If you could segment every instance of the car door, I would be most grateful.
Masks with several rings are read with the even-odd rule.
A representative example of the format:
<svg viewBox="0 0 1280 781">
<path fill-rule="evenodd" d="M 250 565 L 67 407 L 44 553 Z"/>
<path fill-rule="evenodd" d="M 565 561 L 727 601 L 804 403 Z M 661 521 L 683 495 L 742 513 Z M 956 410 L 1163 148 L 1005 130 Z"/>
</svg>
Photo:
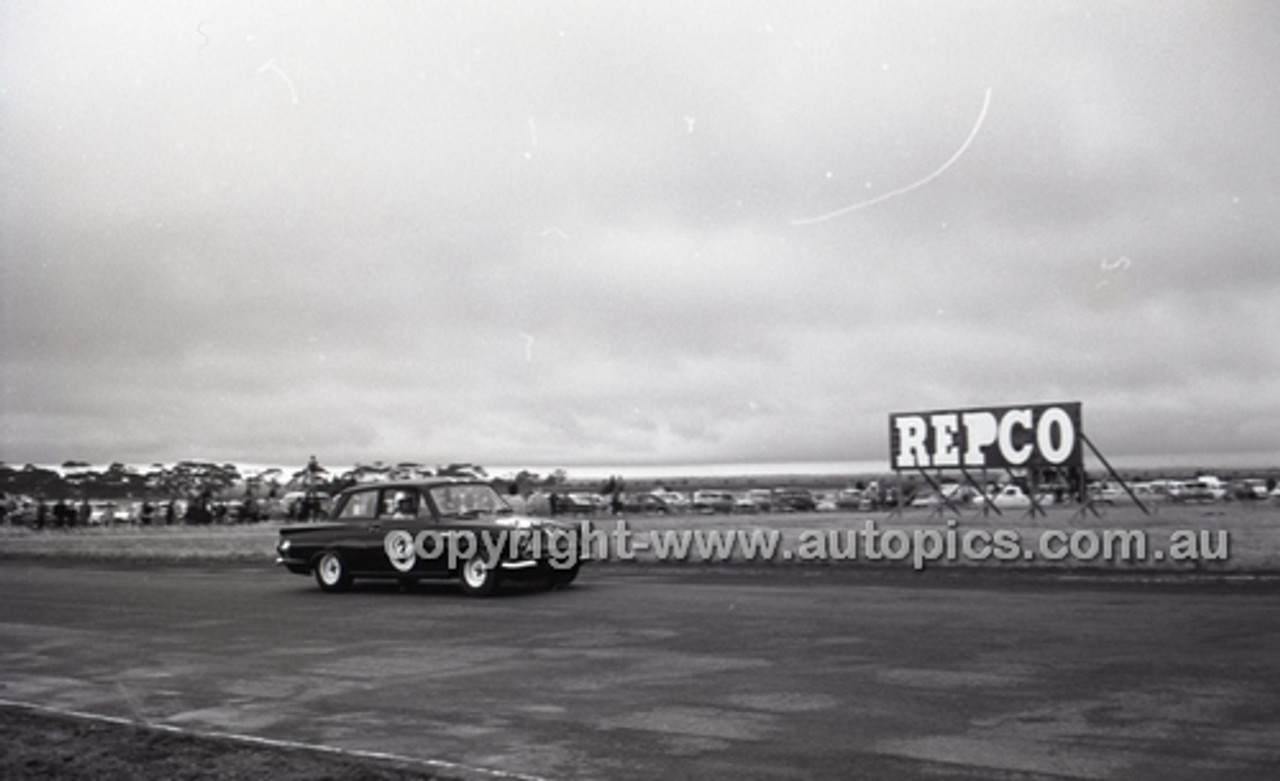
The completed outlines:
<svg viewBox="0 0 1280 781">
<path fill-rule="evenodd" d="M 390 568 L 382 548 L 383 542 L 377 515 L 378 505 L 378 489 L 371 488 L 350 492 L 342 504 L 333 520 L 340 524 L 341 531 L 333 545 L 343 557 L 352 571 L 358 573 L 380 573 Z"/>
<path fill-rule="evenodd" d="M 371 528 L 375 535 L 378 550 L 370 551 L 370 558 L 378 562 L 381 567 L 399 575 L 423 574 L 435 568 L 435 561 L 423 559 L 420 555 L 419 535 L 426 529 L 433 528 L 435 524 L 429 508 L 419 489 L 413 486 L 393 486 L 380 489 L 378 493 L 377 516 Z"/>
</svg>

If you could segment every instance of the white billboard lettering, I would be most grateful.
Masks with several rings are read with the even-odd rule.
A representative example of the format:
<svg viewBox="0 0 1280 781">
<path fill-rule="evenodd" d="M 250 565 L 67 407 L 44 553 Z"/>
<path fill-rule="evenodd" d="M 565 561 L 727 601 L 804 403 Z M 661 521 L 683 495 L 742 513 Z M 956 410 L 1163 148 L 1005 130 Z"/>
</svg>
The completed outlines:
<svg viewBox="0 0 1280 781">
<path fill-rule="evenodd" d="M 1029 442 L 1019 446 L 1015 445 L 1015 437 L 1022 438 L 1017 435 L 1016 429 L 1029 429 L 1032 422 L 1031 409 L 1016 409 L 1008 411 L 999 421 L 998 446 L 1002 458 L 1011 465 L 1019 466 L 1025 464 L 1031 456 L 1033 448 Z"/>
<path fill-rule="evenodd" d="M 933 466 L 937 467 L 960 466 L 960 451 L 955 440 L 955 436 L 957 432 L 959 416 L 954 413 L 943 413 L 929 416 L 933 431 L 935 444 L 933 458 Z"/>
<path fill-rule="evenodd" d="M 913 416 L 896 418 L 895 422 L 897 429 L 897 439 L 900 445 L 896 452 L 895 463 L 895 468 L 908 468 L 920 466 L 927 466 L 930 459 L 926 443 L 926 439 L 928 432 L 923 418 Z"/>
<path fill-rule="evenodd" d="M 985 448 L 995 443 L 998 431 L 997 420 L 993 413 L 985 411 L 965 412 L 962 417 L 964 424 L 964 433 L 966 445 L 964 456 L 964 464 L 974 466 L 982 466 L 986 465 Z"/>
<path fill-rule="evenodd" d="M 1050 407 L 1042 414 L 1036 429 L 1036 442 L 1039 451 L 1049 463 L 1065 463 L 1075 445 L 1076 434 L 1073 422 L 1063 409 Z M 1056 445 L 1054 434 L 1056 429 Z"/>
<path fill-rule="evenodd" d="M 1081 466 L 1083 462 L 1081 443 L 1081 405 L 1077 402 L 1070 403 L 890 414 L 891 465 L 896 469 L 932 468 Z"/>
</svg>

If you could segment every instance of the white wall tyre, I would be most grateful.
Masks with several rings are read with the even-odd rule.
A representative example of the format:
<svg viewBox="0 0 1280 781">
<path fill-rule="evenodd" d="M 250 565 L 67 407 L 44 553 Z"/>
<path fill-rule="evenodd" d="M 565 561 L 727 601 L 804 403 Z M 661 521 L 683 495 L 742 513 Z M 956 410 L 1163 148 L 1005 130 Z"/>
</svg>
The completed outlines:
<svg viewBox="0 0 1280 781">
<path fill-rule="evenodd" d="M 315 575 L 317 582 L 321 589 L 327 592 L 335 592 L 344 591 L 350 588 L 352 580 L 350 572 L 341 556 L 336 551 L 328 551 L 321 556 L 315 567 Z"/>
<path fill-rule="evenodd" d="M 460 570 L 460 583 L 463 591 L 467 594 L 473 596 L 486 596 L 492 593 L 498 585 L 499 573 L 495 567 L 491 567 L 485 559 L 477 556 L 463 563 Z"/>
</svg>

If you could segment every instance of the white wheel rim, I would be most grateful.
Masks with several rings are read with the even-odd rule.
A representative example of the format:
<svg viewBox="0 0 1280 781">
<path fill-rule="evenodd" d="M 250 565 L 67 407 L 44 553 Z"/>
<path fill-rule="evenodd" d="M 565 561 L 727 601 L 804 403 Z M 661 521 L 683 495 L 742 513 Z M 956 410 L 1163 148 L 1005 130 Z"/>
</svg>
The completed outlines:
<svg viewBox="0 0 1280 781">
<path fill-rule="evenodd" d="M 335 556 L 331 555 L 327 555 L 322 559 L 320 567 L 321 577 L 324 582 L 331 585 L 337 582 L 340 576 L 341 568 L 341 564 Z"/>
<path fill-rule="evenodd" d="M 464 576 L 469 586 L 476 587 L 480 587 L 485 581 L 488 569 L 482 559 L 470 559 L 464 566 Z"/>
<path fill-rule="evenodd" d="M 401 530 L 389 532 L 384 541 L 384 549 L 392 566 L 400 572 L 410 572 L 416 564 L 416 551 L 413 537 L 409 532 Z"/>
</svg>

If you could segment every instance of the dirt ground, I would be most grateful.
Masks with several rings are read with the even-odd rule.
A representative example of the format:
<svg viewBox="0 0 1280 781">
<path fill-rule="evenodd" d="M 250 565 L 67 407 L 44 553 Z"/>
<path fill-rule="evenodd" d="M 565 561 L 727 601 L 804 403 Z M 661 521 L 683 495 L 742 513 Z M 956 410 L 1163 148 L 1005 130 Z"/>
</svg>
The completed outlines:
<svg viewBox="0 0 1280 781">
<path fill-rule="evenodd" d="M 0 766 L 9 781 L 182 781 L 189 779 L 316 781 L 427 781 L 444 778 L 421 769 L 402 767 L 392 763 L 313 751 L 248 744 L 232 740 L 192 736 L 138 726 L 76 718 L 20 708 L 0 707 Z"/>
</svg>

